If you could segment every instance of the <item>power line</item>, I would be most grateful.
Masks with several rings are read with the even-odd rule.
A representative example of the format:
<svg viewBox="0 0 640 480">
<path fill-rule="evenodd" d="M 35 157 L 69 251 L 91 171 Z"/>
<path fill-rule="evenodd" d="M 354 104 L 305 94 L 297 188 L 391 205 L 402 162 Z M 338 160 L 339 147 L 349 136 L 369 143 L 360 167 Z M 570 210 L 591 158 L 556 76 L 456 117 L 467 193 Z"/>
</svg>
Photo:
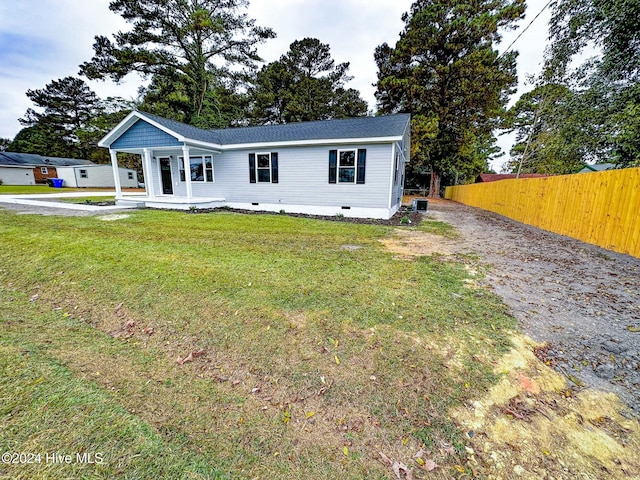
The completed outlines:
<svg viewBox="0 0 640 480">
<path fill-rule="evenodd" d="M 540 11 L 522 31 L 516 38 L 507 48 L 504 52 L 499 55 L 494 62 L 495 63 L 509 51 L 513 46 L 531 26 L 540 16 L 554 0 L 549 0 L 546 4 Z"/>
</svg>

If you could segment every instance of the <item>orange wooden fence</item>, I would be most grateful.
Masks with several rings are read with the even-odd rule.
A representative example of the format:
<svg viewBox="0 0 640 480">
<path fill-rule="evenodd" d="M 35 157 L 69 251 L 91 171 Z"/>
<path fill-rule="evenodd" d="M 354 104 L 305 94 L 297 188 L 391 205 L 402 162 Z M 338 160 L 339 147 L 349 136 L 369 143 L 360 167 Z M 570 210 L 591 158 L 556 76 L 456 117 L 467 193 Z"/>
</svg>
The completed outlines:
<svg viewBox="0 0 640 480">
<path fill-rule="evenodd" d="M 553 232 L 568 236 L 615 251 L 640 257 L 640 167 L 619 170 L 537 178 L 504 180 L 493 182 L 447 187 L 445 198 L 498 213 L 515 220 Z"/>
</svg>

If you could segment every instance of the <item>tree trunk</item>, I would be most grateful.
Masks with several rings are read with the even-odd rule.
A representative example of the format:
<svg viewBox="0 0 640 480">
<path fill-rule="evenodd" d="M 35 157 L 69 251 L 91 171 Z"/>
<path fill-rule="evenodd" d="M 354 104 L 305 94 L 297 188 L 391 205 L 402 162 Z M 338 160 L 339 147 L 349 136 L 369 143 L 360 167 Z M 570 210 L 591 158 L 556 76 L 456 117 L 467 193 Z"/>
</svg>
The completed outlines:
<svg viewBox="0 0 640 480">
<path fill-rule="evenodd" d="M 440 198 L 440 178 L 439 174 L 432 170 L 430 178 L 429 197 L 432 198 Z"/>
</svg>

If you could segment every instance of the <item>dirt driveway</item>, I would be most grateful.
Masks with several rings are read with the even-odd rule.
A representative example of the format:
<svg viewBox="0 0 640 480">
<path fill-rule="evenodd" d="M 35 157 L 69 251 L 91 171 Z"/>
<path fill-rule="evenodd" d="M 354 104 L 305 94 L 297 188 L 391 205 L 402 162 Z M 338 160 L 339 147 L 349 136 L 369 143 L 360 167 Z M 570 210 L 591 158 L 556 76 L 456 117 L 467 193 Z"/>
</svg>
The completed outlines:
<svg viewBox="0 0 640 480">
<path fill-rule="evenodd" d="M 546 342 L 548 347 L 538 351 L 539 358 L 567 377 L 575 388 L 592 387 L 615 393 L 628 405 L 630 411 L 620 414 L 640 416 L 640 259 L 609 251 L 569 238 L 524 225 L 493 213 L 446 201 L 438 201 L 429 203 L 430 217 L 455 225 L 461 237 L 446 242 L 442 248 L 464 254 L 479 255 L 482 264 L 488 265 L 486 282 L 511 308 L 525 334 L 538 342 Z"/>
</svg>

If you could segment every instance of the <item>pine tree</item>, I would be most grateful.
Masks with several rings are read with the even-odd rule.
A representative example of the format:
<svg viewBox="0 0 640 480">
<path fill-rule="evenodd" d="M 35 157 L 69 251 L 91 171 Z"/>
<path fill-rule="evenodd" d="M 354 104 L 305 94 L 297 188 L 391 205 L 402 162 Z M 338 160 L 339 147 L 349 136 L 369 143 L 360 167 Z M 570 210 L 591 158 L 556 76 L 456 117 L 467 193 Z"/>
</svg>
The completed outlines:
<svg viewBox="0 0 640 480">
<path fill-rule="evenodd" d="M 345 88 L 345 84 L 353 78 L 348 75 L 349 63 L 336 64 L 331 55 L 329 46 L 314 38 L 306 38 L 292 43 L 288 52 L 277 61 L 264 66 L 257 74 L 254 87 L 250 91 L 252 103 L 251 110 L 252 121 L 257 124 L 280 123 L 341 118 L 366 115 L 367 105 L 357 90 Z"/>
<path fill-rule="evenodd" d="M 408 112 L 412 114 L 412 160 L 417 165 L 424 165 L 432 172 L 431 196 L 439 194 L 439 177 L 471 179 L 486 169 L 488 159 L 496 150 L 493 132 L 516 83 L 516 53 L 512 52 L 500 56 L 493 46 L 501 39 L 501 30 L 513 28 L 516 21 L 523 17 L 525 5 L 524 0 L 417 0 L 403 17 L 406 26 L 394 48 L 384 43 L 376 49 L 375 58 L 378 68 L 377 99 L 380 113 Z"/>
<path fill-rule="evenodd" d="M 241 68 L 255 68 L 255 63 L 261 60 L 256 51 L 256 45 L 276 35 L 271 29 L 256 26 L 255 21 L 240 11 L 248 4 L 245 0 L 112 0 L 109 8 L 133 25 L 131 31 L 115 33 L 113 42 L 105 36 L 96 36 L 94 46 L 95 54 L 91 61 L 82 64 L 80 73 L 91 79 L 104 79 L 108 77 L 117 82 L 132 72 L 152 77 L 156 83 L 165 85 L 178 83 L 183 86 L 187 102 L 184 121 L 188 123 L 204 123 L 197 118 L 203 115 L 211 89 L 219 85 L 218 81 L 239 75 Z"/>
<path fill-rule="evenodd" d="M 100 99 L 96 95 L 83 80 L 73 77 L 67 77 L 50 82 L 43 89 L 27 90 L 26 95 L 42 112 L 29 108 L 26 113 L 25 117 L 19 120 L 22 125 L 29 127 L 38 127 L 37 129 L 24 131 L 22 136 L 26 138 L 37 139 L 38 148 L 43 148 L 47 143 L 58 152 L 66 150 L 68 155 L 84 158 L 88 157 L 88 146 L 82 142 L 79 136 L 80 130 L 88 124 L 99 108 Z M 35 153 L 52 154 L 47 152 L 34 152 Z"/>
</svg>

